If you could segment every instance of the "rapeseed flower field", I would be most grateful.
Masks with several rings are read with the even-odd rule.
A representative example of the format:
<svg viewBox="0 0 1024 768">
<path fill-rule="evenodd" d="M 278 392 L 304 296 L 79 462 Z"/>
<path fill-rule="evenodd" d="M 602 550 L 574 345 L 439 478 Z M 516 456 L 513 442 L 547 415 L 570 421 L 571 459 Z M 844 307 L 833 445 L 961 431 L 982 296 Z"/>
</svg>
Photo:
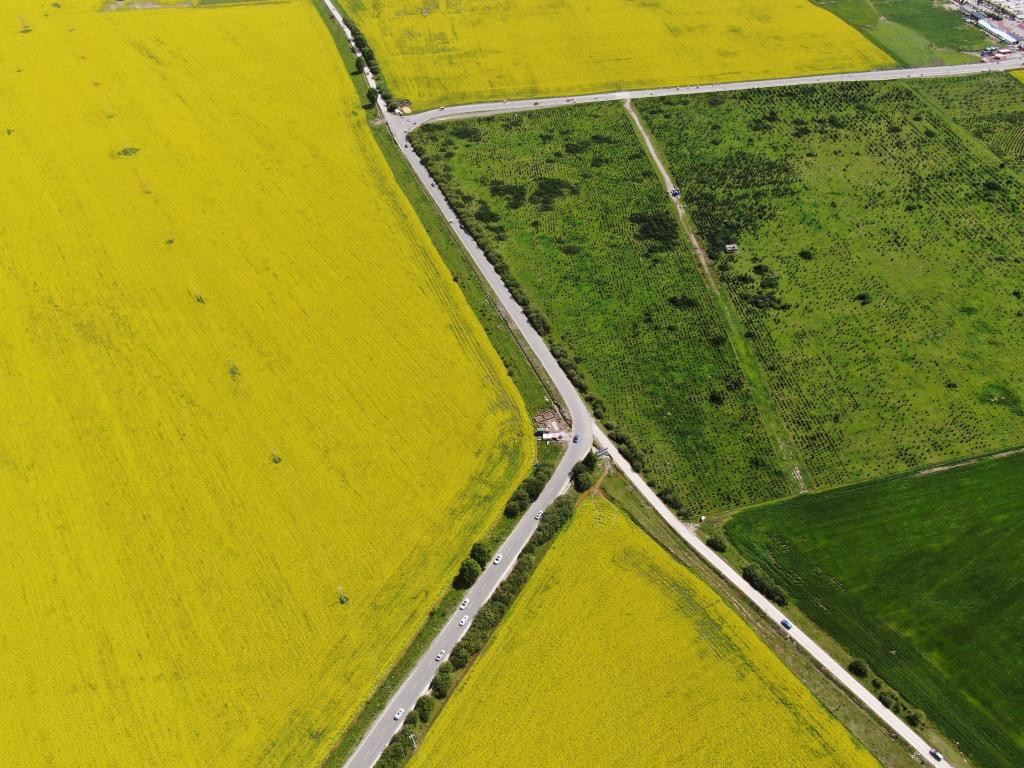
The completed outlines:
<svg viewBox="0 0 1024 768">
<path fill-rule="evenodd" d="M 489 766 L 588 766 L 595 768 L 631 765 L 718 768 L 770 765 L 808 768 L 878 766 L 874 760 L 717 595 L 603 498 L 586 499 L 529 581 L 482 657 L 472 666 L 410 763 L 415 768 Z"/>
<path fill-rule="evenodd" d="M 620 89 L 768 78 L 894 66 L 893 59 L 836 16 L 804 0 L 728 0 L 722 3 L 699 4 L 682 0 L 653 0 L 641 3 L 622 0 L 507 0 L 485 3 L 466 3 L 453 0 L 375 0 L 347 6 L 370 42 L 396 96 L 411 99 L 414 109 L 502 98 L 599 92 Z"/>
<path fill-rule="evenodd" d="M 188 767 L 317 765 L 446 589 L 470 542 L 486 530 L 534 455 L 526 416 L 510 382 L 379 153 L 352 85 L 315 9 L 306 1 L 217 8 L 100 12 L 94 0 L 11 0 L 0 9 L 0 490 L 0 680 L 0 766 Z"/>
</svg>

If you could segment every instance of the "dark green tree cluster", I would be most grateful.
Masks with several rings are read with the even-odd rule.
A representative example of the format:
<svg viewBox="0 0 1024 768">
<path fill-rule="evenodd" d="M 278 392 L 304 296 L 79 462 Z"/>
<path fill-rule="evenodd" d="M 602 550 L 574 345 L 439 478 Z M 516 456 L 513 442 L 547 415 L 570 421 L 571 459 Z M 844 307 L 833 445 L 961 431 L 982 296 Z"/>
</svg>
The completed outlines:
<svg viewBox="0 0 1024 768">
<path fill-rule="evenodd" d="M 520 485 L 506 504 L 504 512 L 505 516 L 513 519 L 519 517 L 539 496 L 553 472 L 554 467 L 552 463 L 546 461 L 536 463 L 533 472 Z"/>
<path fill-rule="evenodd" d="M 596 480 L 598 462 L 595 454 L 590 451 L 581 462 L 574 466 L 571 475 L 574 488 L 577 492 L 582 493 L 591 488 Z"/>
<path fill-rule="evenodd" d="M 742 575 L 744 579 L 759 592 L 773 602 L 780 606 L 785 606 L 787 603 L 787 599 L 781 588 L 767 577 L 755 564 L 749 564 L 743 568 Z"/>
<path fill-rule="evenodd" d="M 727 546 L 724 540 L 717 536 L 711 536 L 705 542 L 709 548 L 716 552 L 723 553 L 727 550 Z"/>
</svg>

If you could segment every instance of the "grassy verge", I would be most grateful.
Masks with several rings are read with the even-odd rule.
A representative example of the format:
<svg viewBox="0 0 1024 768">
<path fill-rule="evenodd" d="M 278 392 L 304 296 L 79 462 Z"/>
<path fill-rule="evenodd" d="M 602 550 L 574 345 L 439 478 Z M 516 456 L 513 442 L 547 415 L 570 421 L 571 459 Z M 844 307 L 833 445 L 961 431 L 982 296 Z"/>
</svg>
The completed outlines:
<svg viewBox="0 0 1024 768">
<path fill-rule="evenodd" d="M 726 582 L 684 543 L 654 509 L 650 507 L 621 474 L 611 471 L 602 483 L 601 492 L 617 506 L 626 512 L 634 522 L 680 562 L 695 573 L 728 603 L 830 712 L 887 768 L 910 768 L 920 765 L 903 742 L 894 740 L 886 727 L 850 698 L 849 694 L 826 675 L 797 647 L 790 643 L 774 624 L 749 604 L 745 598 Z M 828 650 L 835 655 L 835 643 Z M 843 660 L 845 652 L 836 657 Z"/>
</svg>

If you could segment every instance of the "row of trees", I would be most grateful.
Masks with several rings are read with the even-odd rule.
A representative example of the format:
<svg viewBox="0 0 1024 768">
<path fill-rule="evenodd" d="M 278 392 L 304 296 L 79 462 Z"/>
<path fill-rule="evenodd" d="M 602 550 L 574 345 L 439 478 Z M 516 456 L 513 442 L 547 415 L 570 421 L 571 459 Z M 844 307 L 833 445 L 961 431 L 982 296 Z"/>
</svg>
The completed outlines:
<svg viewBox="0 0 1024 768">
<path fill-rule="evenodd" d="M 553 472 L 554 466 L 550 461 L 536 463 L 531 475 L 524 479 L 506 504 L 504 511 L 505 516 L 511 519 L 519 518 L 539 496 Z M 473 585 L 490 559 L 492 553 L 489 546 L 483 542 L 478 542 L 473 545 L 469 556 L 461 564 L 453 584 L 456 589 L 467 589 Z"/>
<path fill-rule="evenodd" d="M 548 509 L 509 575 L 499 586 L 488 602 L 478 611 L 465 636 L 450 652 L 447 661 L 440 665 L 430 685 L 429 693 L 419 699 L 415 707 L 408 713 L 401 729 L 395 736 L 376 763 L 376 768 L 400 768 L 416 749 L 415 735 L 418 725 L 429 722 L 438 702 L 448 697 L 456 681 L 456 672 L 466 667 L 475 655 L 479 653 L 504 617 L 512 603 L 525 586 L 536 564 L 536 551 L 554 537 L 571 518 L 574 511 L 574 499 L 563 496 L 556 500 Z M 481 569 L 490 559 L 492 551 L 484 542 L 474 544 L 467 562 L 472 562 Z"/>
<path fill-rule="evenodd" d="M 552 326 L 542 311 L 533 305 L 525 290 L 512 273 L 502 254 L 492 246 L 482 230 L 486 228 L 486 222 L 478 221 L 478 217 L 469 211 L 468 204 L 445 189 L 445 196 L 456 212 L 463 227 L 476 239 L 487 258 L 535 330 L 548 341 L 549 348 L 570 381 L 589 403 L 595 416 L 607 429 L 609 438 L 617 444 L 622 454 L 636 471 L 643 471 L 647 458 L 632 439 L 607 418 L 603 401 L 591 392 L 585 376 L 570 353 L 560 345 L 551 341 Z M 498 185 L 492 192 L 508 197 L 510 207 L 520 207 L 526 198 L 543 210 L 550 209 L 559 197 L 576 194 L 578 190 L 572 184 L 555 179 L 544 178 L 539 180 L 537 188 L 527 198 L 524 188 Z M 439 122 L 423 126 L 411 135 L 410 139 L 432 178 L 443 184 L 452 182 L 452 177 L 444 166 L 444 160 L 431 155 L 426 144 L 434 138 L 421 139 L 417 134 L 430 137 L 450 131 L 457 135 L 460 129 L 465 136 L 468 130 Z M 682 510 L 678 498 L 673 494 L 671 500 L 662 497 L 667 504 L 677 511 Z"/>
<path fill-rule="evenodd" d="M 372 105 L 378 93 L 384 100 L 388 109 L 393 110 L 398 106 L 398 102 L 389 88 L 373 49 L 363 34 L 349 16 L 344 18 L 345 24 L 350 30 L 355 44 L 358 50 L 356 61 L 356 70 L 354 74 L 362 74 L 364 66 L 369 69 L 373 76 L 377 87 L 369 89 L 367 95 Z"/>
</svg>

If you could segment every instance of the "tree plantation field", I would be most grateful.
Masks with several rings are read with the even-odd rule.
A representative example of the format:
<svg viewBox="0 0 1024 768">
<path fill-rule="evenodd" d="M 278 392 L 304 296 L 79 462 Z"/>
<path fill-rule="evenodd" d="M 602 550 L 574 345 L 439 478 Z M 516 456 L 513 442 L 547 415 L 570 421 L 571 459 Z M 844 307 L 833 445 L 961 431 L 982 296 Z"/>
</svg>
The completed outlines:
<svg viewBox="0 0 1024 768">
<path fill-rule="evenodd" d="M 690 248 L 683 242 L 669 201 L 620 103 L 608 103 L 478 120 L 428 124 L 409 136 L 463 221 L 494 262 L 500 263 L 551 326 L 550 341 L 567 351 L 585 386 L 592 390 L 594 413 L 631 438 L 642 458 L 632 457 L 681 509 L 704 512 L 784 495 L 788 486 L 774 459 L 773 450 Z"/>
<path fill-rule="evenodd" d="M 638 3 L 621 0 L 507 0 L 495 3 L 423 2 L 416 0 L 353 0 L 345 5 L 368 39 L 396 96 L 411 99 L 414 109 L 519 96 L 570 94 L 634 88 L 864 70 L 893 65 L 891 58 L 834 15 L 803 0 L 777 0 L 768 4 L 752 0 L 730 0 L 712 5 L 700 5 L 680 0 L 654 0 Z"/>
<path fill-rule="evenodd" d="M 590 766 L 598 768 L 628 765 L 716 768 L 750 768 L 766 764 L 804 768 L 878 766 L 875 761 L 716 594 L 601 497 L 586 499 L 514 603 L 490 645 L 470 669 L 409 764 L 415 768 L 489 766 Z"/>
<path fill-rule="evenodd" d="M 917 90 L 921 96 L 936 104 L 956 127 L 967 132 L 984 144 L 999 162 L 1004 162 L 1017 173 L 1019 179 L 1024 181 L 1024 89 L 1016 81 L 1024 81 L 1024 71 L 1011 72 L 1017 80 L 1006 77 L 990 78 L 985 87 L 978 87 L 978 82 L 973 79 L 953 79 L 918 83 Z"/>
<path fill-rule="evenodd" d="M 937 724 L 979 768 L 1010 768 L 1024 763 L 1024 663 L 1020 653 L 1020 632 L 1024 619 L 1024 550 L 1020 547 L 1024 531 L 1024 453 L 952 469 L 805 496 L 742 512 L 727 523 L 726 532 L 743 554 L 761 564 L 807 614 L 855 655 L 865 658 L 876 672 Z"/>
<path fill-rule="evenodd" d="M 0 8 L 0 254 L 0 509 L 0 680 L 0 764 L 7 766 L 316 766 L 447 589 L 468 546 L 488 529 L 533 456 L 528 420 L 497 359 L 394 181 L 369 131 L 356 94 L 315 9 L 306 1 L 215 8 L 101 12 L 91 0 L 60 5 L 25 1 Z"/>
<path fill-rule="evenodd" d="M 666 154 L 698 232 L 717 259 L 716 270 L 742 313 L 775 400 L 801 452 L 807 479 L 820 487 L 880 476 L 1024 442 L 1024 295 L 1024 228 L 1024 187 L 994 140 L 985 146 L 956 123 L 970 119 L 973 91 L 981 104 L 992 92 L 1019 105 L 1024 89 L 1007 75 L 993 74 L 965 80 L 843 84 L 637 102 L 639 110 Z M 937 93 L 956 94 L 956 108 L 943 108 Z M 740 245 L 737 254 L 722 253 L 728 242 Z"/>
</svg>

